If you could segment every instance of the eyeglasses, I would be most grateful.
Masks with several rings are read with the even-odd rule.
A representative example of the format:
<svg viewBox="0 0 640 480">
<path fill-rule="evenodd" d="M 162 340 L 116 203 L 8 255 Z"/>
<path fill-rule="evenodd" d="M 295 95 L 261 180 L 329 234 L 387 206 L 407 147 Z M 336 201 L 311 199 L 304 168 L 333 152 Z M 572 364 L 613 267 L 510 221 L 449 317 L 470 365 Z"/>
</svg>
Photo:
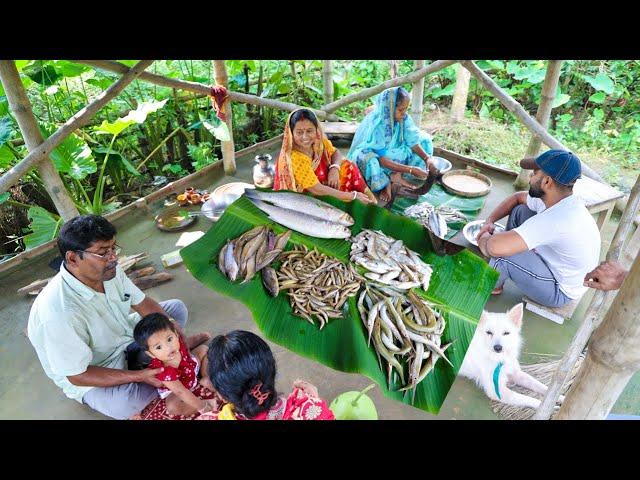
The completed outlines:
<svg viewBox="0 0 640 480">
<path fill-rule="evenodd" d="M 116 257 L 121 253 L 122 249 L 119 245 L 115 244 L 114 245 L 114 246 L 110 248 L 107 252 L 103 254 L 99 254 L 85 250 L 80 250 L 77 252 L 81 252 L 90 254 L 95 256 L 105 261 L 112 255 L 115 255 Z"/>
</svg>

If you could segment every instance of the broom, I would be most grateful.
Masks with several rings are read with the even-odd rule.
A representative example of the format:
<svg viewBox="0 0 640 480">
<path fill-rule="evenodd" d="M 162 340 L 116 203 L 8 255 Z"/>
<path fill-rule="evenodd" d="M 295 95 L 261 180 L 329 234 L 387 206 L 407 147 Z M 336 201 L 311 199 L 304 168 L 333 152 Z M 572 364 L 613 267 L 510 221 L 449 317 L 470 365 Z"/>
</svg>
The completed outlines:
<svg viewBox="0 0 640 480">
<path fill-rule="evenodd" d="M 537 410 L 527 407 L 521 407 L 510 405 L 492 400 L 491 404 L 493 412 L 508 420 L 529 420 Z M 550 383 L 561 360 L 554 361 L 546 362 L 528 365 L 522 365 L 522 370 L 536 378 L 542 383 L 546 385 Z M 561 393 L 563 396 L 568 391 L 585 357 L 585 352 L 583 352 L 578 359 L 565 383 L 562 388 Z M 536 393 L 519 386 L 510 387 L 514 391 L 541 399 L 540 395 Z"/>
</svg>

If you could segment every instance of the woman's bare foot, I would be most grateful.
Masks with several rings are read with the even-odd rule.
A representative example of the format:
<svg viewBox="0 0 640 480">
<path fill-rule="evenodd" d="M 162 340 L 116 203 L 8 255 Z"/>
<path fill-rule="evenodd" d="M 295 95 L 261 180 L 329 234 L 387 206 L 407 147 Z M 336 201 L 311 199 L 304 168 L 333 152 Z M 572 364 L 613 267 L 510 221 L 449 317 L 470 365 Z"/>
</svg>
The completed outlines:
<svg viewBox="0 0 640 480">
<path fill-rule="evenodd" d="M 186 342 L 187 346 L 190 350 L 208 341 L 212 338 L 212 335 L 206 332 L 201 333 L 197 334 L 187 337 Z"/>
<path fill-rule="evenodd" d="M 389 182 L 385 188 L 379 193 L 379 200 L 385 204 L 389 202 L 391 198 L 392 194 L 391 187 L 391 182 Z"/>
</svg>

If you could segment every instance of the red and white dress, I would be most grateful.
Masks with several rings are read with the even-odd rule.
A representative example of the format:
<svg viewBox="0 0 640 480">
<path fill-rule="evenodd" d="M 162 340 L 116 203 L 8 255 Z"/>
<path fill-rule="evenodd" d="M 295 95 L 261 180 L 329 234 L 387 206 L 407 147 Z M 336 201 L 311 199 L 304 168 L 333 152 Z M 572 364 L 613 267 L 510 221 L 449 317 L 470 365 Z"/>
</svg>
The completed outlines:
<svg viewBox="0 0 640 480">
<path fill-rule="evenodd" d="M 199 370 L 199 364 L 197 358 L 190 353 L 188 348 L 180 337 L 180 347 L 181 361 L 178 368 L 170 366 L 165 366 L 163 362 L 155 358 L 153 358 L 148 368 L 152 369 L 165 368 L 162 372 L 156 375 L 157 379 L 164 382 L 180 380 L 187 390 L 193 391 L 199 383 L 197 377 Z M 159 387 L 158 392 L 161 399 L 165 398 L 171 394 L 171 390 L 165 387 Z"/>
</svg>

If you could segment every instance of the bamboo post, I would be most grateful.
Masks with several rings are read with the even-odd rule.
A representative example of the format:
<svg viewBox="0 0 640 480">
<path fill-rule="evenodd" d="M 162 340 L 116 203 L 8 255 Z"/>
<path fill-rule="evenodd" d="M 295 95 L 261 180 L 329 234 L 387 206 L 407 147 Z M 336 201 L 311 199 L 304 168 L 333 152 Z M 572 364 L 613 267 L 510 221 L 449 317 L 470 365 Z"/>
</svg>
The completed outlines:
<svg viewBox="0 0 640 480">
<path fill-rule="evenodd" d="M 630 379 L 640 367 L 640 297 L 640 256 L 637 256 L 629 272 L 602 323 L 594 332 L 589 343 L 588 353 L 556 417 L 560 420 L 567 419 L 604 419 L 609 413 Z"/>
<path fill-rule="evenodd" d="M 179 89 L 209 96 L 210 94 L 210 87 L 200 83 L 170 78 L 147 72 L 145 72 L 138 77 L 143 80 L 156 85 Z M 254 95 L 232 91 L 228 91 L 229 99 L 234 102 L 239 102 L 254 105 L 279 109 L 287 111 L 293 111 L 300 108 L 307 108 L 292 103 L 269 99 Z M 118 62 L 106 60 L 74 60 L 74 62 L 117 73 L 124 74 L 129 71 L 129 67 Z M 338 116 L 330 114 L 323 110 L 308 108 L 316 114 L 319 120 L 337 121 L 341 120 Z"/>
<path fill-rule="evenodd" d="M 467 102 L 470 79 L 470 72 L 460 64 L 457 67 L 456 84 L 451 106 L 450 117 L 454 122 L 461 121 L 464 117 Z"/>
<path fill-rule="evenodd" d="M 413 88 L 411 94 L 411 115 L 418 128 L 420 127 L 422 119 L 425 78 L 423 76 L 413 84 Z M 421 70 L 425 64 L 425 60 L 414 60 L 415 70 Z"/>
<path fill-rule="evenodd" d="M 230 137 L 230 141 L 222 141 L 221 144 L 223 159 L 223 163 L 225 174 L 229 175 L 233 175 L 236 171 L 235 153 L 232 126 L 232 110 L 230 98 L 227 98 L 224 103 L 224 109 L 226 113 L 226 118 L 225 122 L 228 128 Z M 228 76 L 224 60 L 214 60 L 213 63 L 215 80 L 218 85 L 228 88 Z"/>
<path fill-rule="evenodd" d="M 94 114 L 123 90 L 130 83 L 142 73 L 148 66 L 152 64 L 154 60 L 144 60 L 139 62 L 130 69 L 127 66 L 127 72 L 92 102 L 74 115 L 46 140 L 33 150 L 19 163 L 7 171 L 0 179 L 0 193 L 4 193 L 34 166 L 46 157 L 74 131 L 87 124 Z"/>
<path fill-rule="evenodd" d="M 331 60 L 323 60 L 323 68 L 322 72 L 323 78 L 323 89 L 324 103 L 325 105 L 330 104 L 333 100 L 334 93 L 333 82 L 333 66 Z"/>
<path fill-rule="evenodd" d="M 603 310 L 616 293 L 611 291 L 607 292 L 597 290 L 594 295 L 588 307 L 583 321 L 573 338 L 571 343 L 559 364 L 540 406 L 532 418 L 536 420 L 546 420 L 550 418 L 563 386 L 578 358 L 584 349 L 594 329 L 598 327 L 604 314 Z M 619 261 L 624 244 L 633 226 L 633 220 L 640 204 L 640 175 L 639 175 L 631 192 L 630 199 L 623 213 L 606 257 L 608 261 Z"/>
<path fill-rule="evenodd" d="M 397 60 L 389 60 L 390 68 L 390 78 L 393 79 L 397 78 L 398 76 L 399 65 L 399 61 Z"/>
<path fill-rule="evenodd" d="M 462 63 L 474 76 L 479 81 L 511 112 L 534 134 L 539 136 L 544 143 L 550 147 L 555 149 L 570 150 L 546 131 L 534 118 L 530 116 L 520 104 L 509 95 L 486 74 L 471 61 L 463 61 Z M 603 183 L 605 183 L 601 176 L 591 169 L 591 168 L 582 161 L 582 173 L 586 176 Z"/>
<path fill-rule="evenodd" d="M 21 131 L 29 152 L 34 151 L 44 140 L 40 131 L 29 101 L 15 64 L 13 60 L 0 60 L 0 76 L 11 111 L 14 115 Z M 38 165 L 38 171 L 47 192 L 51 198 L 59 215 L 66 221 L 78 215 L 78 211 L 73 201 L 69 195 L 60 177 L 51 160 L 47 154 Z"/>
<path fill-rule="evenodd" d="M 450 65 L 457 63 L 457 60 L 438 60 L 423 68 L 415 71 L 407 75 L 386 81 L 376 86 L 365 89 L 353 94 L 343 97 L 336 101 L 324 106 L 322 110 L 328 113 L 332 113 L 341 108 L 352 103 L 369 98 L 387 89 L 405 84 L 413 83 L 426 75 L 433 73 L 445 68 Z"/>
<path fill-rule="evenodd" d="M 548 60 L 546 73 L 541 95 L 540 103 L 536 115 L 536 119 L 542 127 L 547 128 L 552 108 L 556 93 L 558 83 L 561 72 L 562 60 Z M 539 136 L 533 135 L 530 141 L 526 152 L 525 157 L 537 157 L 542 142 Z M 529 176 L 529 170 L 521 169 L 519 174 L 514 183 L 514 186 L 519 189 L 525 188 L 528 184 Z"/>
</svg>

